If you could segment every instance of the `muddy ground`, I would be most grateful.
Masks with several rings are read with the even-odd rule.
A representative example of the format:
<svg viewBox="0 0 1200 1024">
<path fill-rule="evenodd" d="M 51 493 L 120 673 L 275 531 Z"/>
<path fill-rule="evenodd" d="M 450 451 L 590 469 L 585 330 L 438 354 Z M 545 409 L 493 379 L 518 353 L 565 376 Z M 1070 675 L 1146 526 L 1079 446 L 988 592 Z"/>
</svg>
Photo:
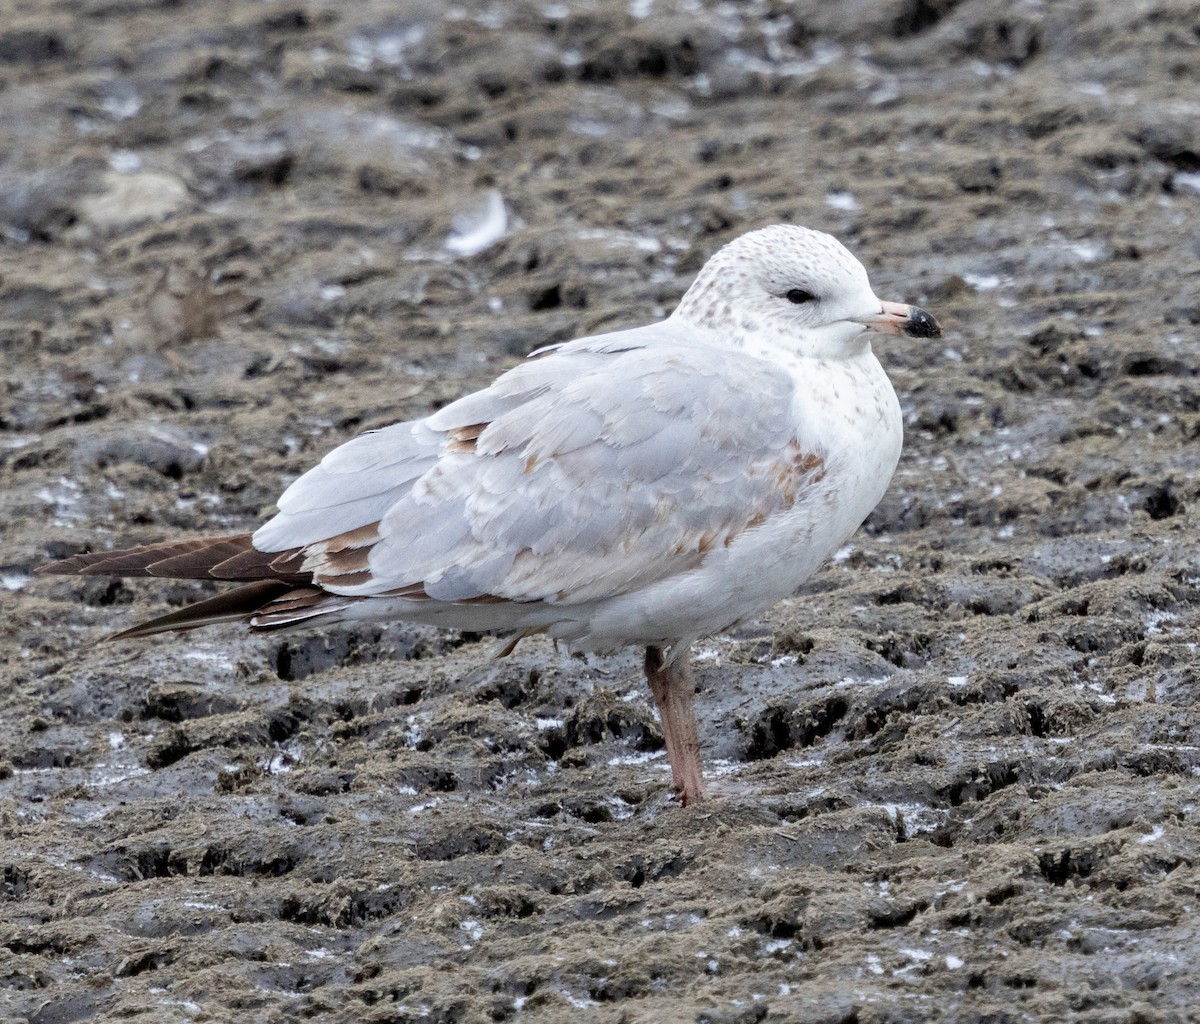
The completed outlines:
<svg viewBox="0 0 1200 1024">
<path fill-rule="evenodd" d="M 0 22 L 0 602 L 0 1018 L 57 1023 L 89 1018 L 166 1021 L 1186 1021 L 1200 1004 L 1200 538 L 1200 10 L 1189 0 L 1120 3 L 921 0 L 721 4 L 693 0 L 223 3 L 212 0 L 25 0 Z M 663 316 L 709 253 L 736 233 L 779 220 L 833 231 L 865 261 L 879 295 L 928 306 L 948 329 L 938 343 L 889 340 L 878 346 L 906 410 L 907 448 L 889 494 L 851 544 L 798 595 L 749 628 L 699 644 L 698 702 L 713 799 L 697 809 L 677 807 L 636 654 L 576 661 L 535 642 L 496 662 L 495 640 L 400 624 L 253 639 L 232 628 L 95 647 L 103 633 L 210 591 L 204 584 L 29 578 L 35 564 L 71 552 L 254 527 L 288 480 L 358 430 L 429 412 L 545 343 Z M 504 238 L 469 255 L 479 209 L 506 210 Z"/>
</svg>

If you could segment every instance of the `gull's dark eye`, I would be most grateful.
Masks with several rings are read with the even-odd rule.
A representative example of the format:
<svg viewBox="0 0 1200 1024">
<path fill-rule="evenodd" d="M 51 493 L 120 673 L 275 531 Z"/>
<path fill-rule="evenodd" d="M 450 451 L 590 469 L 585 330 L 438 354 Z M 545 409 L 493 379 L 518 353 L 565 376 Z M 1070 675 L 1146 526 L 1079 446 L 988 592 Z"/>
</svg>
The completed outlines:
<svg viewBox="0 0 1200 1024">
<path fill-rule="evenodd" d="M 795 288 L 788 291 L 785 296 L 790 303 L 797 304 L 803 304 L 816 301 L 818 297 L 811 292 L 804 289 Z"/>
</svg>

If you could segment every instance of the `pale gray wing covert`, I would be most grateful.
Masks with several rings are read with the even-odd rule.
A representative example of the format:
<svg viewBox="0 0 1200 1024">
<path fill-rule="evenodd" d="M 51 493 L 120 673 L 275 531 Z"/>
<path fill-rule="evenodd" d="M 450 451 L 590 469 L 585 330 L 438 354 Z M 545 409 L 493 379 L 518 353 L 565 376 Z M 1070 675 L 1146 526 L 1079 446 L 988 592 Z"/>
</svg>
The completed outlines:
<svg viewBox="0 0 1200 1024">
<path fill-rule="evenodd" d="M 521 364 L 501 377 L 488 388 L 458 400 L 443 410 L 458 425 L 453 429 L 435 429 L 427 419 L 399 423 L 363 433 L 328 453 L 321 462 L 293 482 L 278 500 L 278 514 L 256 531 L 253 544 L 260 551 L 284 551 L 324 542 L 337 535 L 378 524 L 388 510 L 410 492 L 415 482 L 435 467 L 443 456 L 469 444 L 472 425 L 484 425 L 550 387 L 556 374 L 542 359 Z"/>
</svg>

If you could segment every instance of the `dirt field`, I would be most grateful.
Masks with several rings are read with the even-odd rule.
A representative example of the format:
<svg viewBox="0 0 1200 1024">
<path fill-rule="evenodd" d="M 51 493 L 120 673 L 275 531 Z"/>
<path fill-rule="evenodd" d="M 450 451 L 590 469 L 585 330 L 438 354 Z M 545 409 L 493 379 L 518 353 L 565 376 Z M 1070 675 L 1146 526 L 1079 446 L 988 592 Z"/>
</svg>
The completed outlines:
<svg viewBox="0 0 1200 1024">
<path fill-rule="evenodd" d="M 1200 67 L 1200 8 L 1191 0 L 712 2 L 701 0 L 221 3 L 216 0 L 24 0 L 0 19 L 0 641 L 0 1019 L 194 1021 L 856 1022 L 1193 1021 L 1200 1003 Z M 948 330 L 937 343 L 890 339 L 877 346 L 906 410 L 906 450 L 892 488 L 863 531 L 798 595 L 746 630 L 698 645 L 698 704 L 712 799 L 697 809 L 676 806 L 638 655 L 573 660 L 536 641 L 496 662 L 496 640 L 400 624 L 253 639 L 232 628 L 96 647 L 103 634 L 212 590 L 203 584 L 29 578 L 37 563 L 79 551 L 255 527 L 288 480 L 359 430 L 427 413 L 549 342 L 662 317 L 717 246 L 742 231 L 783 220 L 834 232 L 866 263 L 881 297 L 925 305 Z M 471 219 L 488 204 L 508 219 L 503 239 L 471 255 Z"/>
</svg>

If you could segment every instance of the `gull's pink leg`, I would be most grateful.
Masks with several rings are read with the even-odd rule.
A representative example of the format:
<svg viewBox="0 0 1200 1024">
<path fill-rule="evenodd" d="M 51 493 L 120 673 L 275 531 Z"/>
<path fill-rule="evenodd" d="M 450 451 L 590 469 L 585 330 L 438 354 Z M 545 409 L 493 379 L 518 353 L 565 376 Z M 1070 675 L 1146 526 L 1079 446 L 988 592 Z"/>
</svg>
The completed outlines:
<svg viewBox="0 0 1200 1024">
<path fill-rule="evenodd" d="M 689 653 L 685 652 L 669 665 L 664 664 L 662 648 L 651 646 L 645 652 L 645 673 L 659 712 L 674 785 L 684 806 L 703 800 L 701 764 L 699 755 L 700 745 L 693 707 L 694 686 Z"/>
</svg>

